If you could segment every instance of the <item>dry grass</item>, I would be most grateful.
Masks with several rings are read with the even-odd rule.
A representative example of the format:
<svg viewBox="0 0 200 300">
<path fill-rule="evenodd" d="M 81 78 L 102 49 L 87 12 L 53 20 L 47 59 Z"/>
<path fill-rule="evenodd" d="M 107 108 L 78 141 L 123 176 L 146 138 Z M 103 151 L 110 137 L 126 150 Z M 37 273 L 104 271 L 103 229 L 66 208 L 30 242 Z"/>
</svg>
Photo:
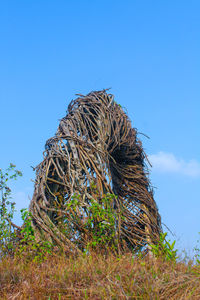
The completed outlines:
<svg viewBox="0 0 200 300">
<path fill-rule="evenodd" d="M 3 259 L 0 263 L 0 299 L 180 299 L 200 299 L 200 266 L 192 266 L 192 264 L 164 262 L 160 259 L 144 258 L 133 258 L 132 254 L 127 254 L 119 258 L 115 257 L 111 254 L 106 257 L 94 254 L 90 256 L 67 257 L 59 256 L 49 257 L 46 262 L 40 263 L 26 262 L 22 259 L 18 260 L 11 258 Z"/>
</svg>

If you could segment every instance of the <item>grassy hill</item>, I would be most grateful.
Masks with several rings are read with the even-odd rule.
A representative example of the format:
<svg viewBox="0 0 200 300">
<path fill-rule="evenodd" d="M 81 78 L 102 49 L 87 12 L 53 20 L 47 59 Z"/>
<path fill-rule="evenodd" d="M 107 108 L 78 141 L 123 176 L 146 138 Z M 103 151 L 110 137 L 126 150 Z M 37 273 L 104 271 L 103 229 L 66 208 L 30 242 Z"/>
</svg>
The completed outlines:
<svg viewBox="0 0 200 300">
<path fill-rule="evenodd" d="M 94 253 L 90 255 L 68 256 L 62 255 L 50 255 L 44 262 L 40 262 L 27 261 L 24 257 L 16 258 L 6 257 L 0 263 L 0 299 L 180 299 L 200 299 L 200 266 L 192 263 L 191 261 L 187 263 L 167 261 L 160 257 L 157 258 L 132 256 L 132 253 L 117 257 L 110 253 L 106 256 Z"/>
</svg>

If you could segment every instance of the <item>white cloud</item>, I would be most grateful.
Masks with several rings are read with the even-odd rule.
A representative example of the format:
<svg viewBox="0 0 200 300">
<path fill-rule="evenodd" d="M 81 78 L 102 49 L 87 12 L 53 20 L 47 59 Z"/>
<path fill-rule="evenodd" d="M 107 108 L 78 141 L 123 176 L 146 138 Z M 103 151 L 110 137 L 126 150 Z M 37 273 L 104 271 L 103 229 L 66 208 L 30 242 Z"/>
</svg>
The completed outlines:
<svg viewBox="0 0 200 300">
<path fill-rule="evenodd" d="M 173 153 L 160 152 L 159 153 L 150 155 L 148 157 L 155 171 L 160 172 L 167 173 L 165 172 L 172 173 L 177 173 L 182 174 L 193 177 L 197 177 L 200 176 L 200 164 L 199 162 L 195 160 L 191 160 L 187 162 L 182 159 L 176 158 Z"/>
</svg>

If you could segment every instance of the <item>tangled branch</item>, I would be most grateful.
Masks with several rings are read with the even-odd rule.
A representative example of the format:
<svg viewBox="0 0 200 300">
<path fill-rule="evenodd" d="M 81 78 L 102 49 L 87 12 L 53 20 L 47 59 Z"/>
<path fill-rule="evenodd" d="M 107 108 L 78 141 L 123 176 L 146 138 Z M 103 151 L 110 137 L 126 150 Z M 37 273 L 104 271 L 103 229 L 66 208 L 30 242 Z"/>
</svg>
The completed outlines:
<svg viewBox="0 0 200 300">
<path fill-rule="evenodd" d="M 128 249 L 138 249 L 156 240 L 161 232 L 160 217 L 153 196 L 153 192 L 148 177 L 148 169 L 146 163 L 146 157 L 140 141 L 137 137 L 137 131 L 131 127 L 131 123 L 121 106 L 116 103 L 112 95 L 104 91 L 92 92 L 85 96 L 81 95 L 69 104 L 67 114 L 60 122 L 56 135 L 48 140 L 45 147 L 44 160 L 36 167 L 36 180 L 34 194 L 29 209 L 32 215 L 32 222 L 37 238 L 49 241 L 61 247 L 65 250 L 75 252 L 84 250 L 91 239 L 94 228 L 98 222 L 98 216 L 93 225 L 89 227 L 87 221 L 91 214 L 91 203 L 97 203 L 105 209 L 105 202 L 101 201 L 108 195 L 117 195 L 109 200 L 115 216 L 115 240 L 120 251 Z"/>
</svg>

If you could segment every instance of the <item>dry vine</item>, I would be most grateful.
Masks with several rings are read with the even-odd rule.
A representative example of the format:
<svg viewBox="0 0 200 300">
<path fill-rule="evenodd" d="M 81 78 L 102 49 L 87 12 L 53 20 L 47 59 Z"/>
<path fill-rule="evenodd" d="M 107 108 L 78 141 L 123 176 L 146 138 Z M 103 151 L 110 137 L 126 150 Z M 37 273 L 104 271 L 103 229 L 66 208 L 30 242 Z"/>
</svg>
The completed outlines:
<svg viewBox="0 0 200 300">
<path fill-rule="evenodd" d="M 44 160 L 36 167 L 36 180 L 34 194 L 29 207 L 33 220 L 33 226 L 38 239 L 42 238 L 62 247 L 64 250 L 76 252 L 84 249 L 91 237 L 91 232 L 85 225 L 90 212 L 91 200 L 101 204 L 101 199 L 107 194 L 115 194 L 111 204 L 116 213 L 116 225 L 117 246 L 120 252 L 126 249 L 137 249 L 155 241 L 161 231 L 160 218 L 153 196 L 153 192 L 148 179 L 148 169 L 145 163 L 146 157 L 141 144 L 137 137 L 137 131 L 131 127 L 131 123 L 121 106 L 116 103 L 112 95 L 104 91 L 92 92 L 85 96 L 81 95 L 69 104 L 67 114 L 60 122 L 56 135 L 48 140 L 45 147 Z M 74 208 L 70 204 L 76 196 L 79 204 Z"/>
</svg>

